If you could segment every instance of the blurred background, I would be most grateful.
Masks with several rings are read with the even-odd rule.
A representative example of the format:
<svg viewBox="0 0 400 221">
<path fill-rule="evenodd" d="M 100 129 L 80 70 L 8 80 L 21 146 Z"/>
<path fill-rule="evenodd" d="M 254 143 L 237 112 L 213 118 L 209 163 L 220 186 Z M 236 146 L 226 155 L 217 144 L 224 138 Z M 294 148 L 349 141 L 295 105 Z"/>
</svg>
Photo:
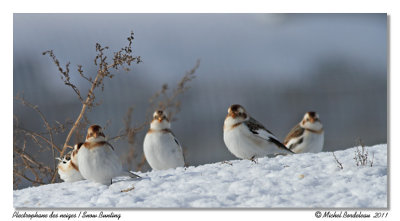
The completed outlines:
<svg viewBox="0 0 400 221">
<path fill-rule="evenodd" d="M 112 80 L 106 78 L 104 92 L 98 91 L 97 98 L 103 103 L 87 114 L 90 122 L 102 125 L 109 123 L 105 133 L 111 137 L 116 135 L 124 125 L 123 118 L 130 106 L 134 106 L 133 125 L 143 122 L 149 99 L 165 82 L 172 88 L 181 78 L 200 58 L 200 66 L 196 72 L 196 79 L 189 83 L 190 89 L 181 96 L 182 102 L 181 111 L 172 124 L 172 129 L 186 150 L 186 160 L 189 165 L 194 165 L 236 159 L 224 145 L 222 126 L 229 106 L 235 103 L 242 104 L 252 116 L 261 122 L 279 138 L 283 140 L 292 127 L 300 121 L 306 111 L 318 111 L 325 129 L 324 151 L 332 151 L 355 146 L 359 137 L 367 145 L 387 143 L 387 14 L 382 14 L 14 14 L 13 94 L 24 93 L 25 99 L 38 106 L 52 124 L 56 121 L 63 122 L 68 118 L 75 120 L 82 106 L 70 87 L 65 86 L 56 67 L 48 57 L 41 55 L 43 51 L 52 49 L 62 64 L 71 61 L 72 81 L 85 93 L 89 86 L 76 71 L 76 65 L 81 64 L 86 74 L 94 76 L 97 69 L 93 64 L 96 42 L 110 47 L 111 51 L 117 51 L 126 44 L 130 31 L 134 32 L 133 50 L 135 55 L 141 56 L 143 62 L 133 66 L 130 72 L 119 71 Z M 18 119 L 20 125 L 35 131 L 43 131 L 44 127 L 38 114 L 14 100 L 14 114 Z M 126 155 L 130 148 L 124 140 L 116 144 L 119 156 Z M 142 152 L 142 142 L 147 128 L 136 136 L 137 155 Z M 62 145 L 66 137 L 61 137 L 57 142 Z M 146 166 L 141 170 L 145 171 L 150 168 Z M 133 165 L 124 166 L 134 169 Z"/>
</svg>

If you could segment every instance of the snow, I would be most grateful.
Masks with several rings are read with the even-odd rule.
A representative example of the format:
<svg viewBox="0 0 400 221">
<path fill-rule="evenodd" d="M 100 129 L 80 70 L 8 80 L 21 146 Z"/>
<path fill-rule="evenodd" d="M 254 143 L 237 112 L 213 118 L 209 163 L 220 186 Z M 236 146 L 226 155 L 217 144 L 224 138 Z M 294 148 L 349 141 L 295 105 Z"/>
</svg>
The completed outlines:
<svg viewBox="0 0 400 221">
<path fill-rule="evenodd" d="M 142 173 L 137 173 L 144 178 L 139 180 L 123 177 L 115 178 L 112 185 L 108 186 L 95 183 L 85 180 L 72 183 L 57 183 L 28 188 L 14 191 L 14 207 L 21 208 L 53 207 L 64 208 L 96 207 L 103 208 L 115 207 L 122 208 L 163 208 L 167 207 L 190 208 L 230 208 L 234 207 L 255 208 L 387 208 L 387 144 L 381 144 L 366 148 L 369 154 L 368 159 L 374 155 L 372 166 L 357 166 L 354 159 L 356 147 L 334 152 L 336 156 L 343 166 L 340 170 L 331 152 L 311 153 L 298 154 L 271 158 L 260 158 L 257 163 L 247 160 L 235 160 L 204 165 L 193 167 L 172 169 Z M 121 191 L 135 186 L 133 190 L 122 192 Z"/>
</svg>

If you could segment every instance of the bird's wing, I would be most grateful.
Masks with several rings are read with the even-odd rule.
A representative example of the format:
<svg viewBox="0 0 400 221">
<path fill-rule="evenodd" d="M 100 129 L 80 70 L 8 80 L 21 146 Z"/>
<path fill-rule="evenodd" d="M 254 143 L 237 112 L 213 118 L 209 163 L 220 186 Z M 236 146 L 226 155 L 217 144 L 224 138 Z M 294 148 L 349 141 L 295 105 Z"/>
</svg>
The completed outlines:
<svg viewBox="0 0 400 221">
<path fill-rule="evenodd" d="M 176 138 L 172 132 L 171 131 L 171 136 L 172 136 L 175 143 L 181 148 L 181 145 L 177 138 Z"/>
<path fill-rule="evenodd" d="M 290 149 L 294 149 L 298 144 L 302 143 L 303 139 L 302 140 L 302 136 L 304 133 L 305 129 L 301 127 L 300 126 L 298 123 L 297 125 L 293 127 L 286 137 L 284 141 L 284 144 L 289 146 Z M 295 142 L 289 142 L 293 139 L 297 139 L 296 140 Z"/>
<path fill-rule="evenodd" d="M 177 145 L 179 148 L 178 148 L 180 152 L 182 152 L 182 148 L 180 143 L 176 137 L 175 137 L 173 133 L 170 133 L 174 141 Z"/>
<path fill-rule="evenodd" d="M 253 118 L 249 117 L 251 118 L 249 120 L 244 122 L 245 124 L 252 133 L 257 136 L 263 139 L 273 143 L 279 148 L 287 151 L 293 153 L 293 152 L 280 142 L 278 140 L 272 132 L 266 129 L 263 125 Z"/>
<path fill-rule="evenodd" d="M 245 122 L 249 129 L 254 133 L 258 131 L 258 130 L 262 130 L 266 132 L 271 136 L 275 137 L 273 133 L 264 127 L 261 123 L 254 119 L 255 118 L 253 118 L 251 116 L 249 120 Z"/>
<path fill-rule="evenodd" d="M 181 146 L 179 142 L 173 132 L 169 129 L 163 129 L 163 132 L 169 134 L 177 145 L 179 146 L 179 149 L 181 149 Z"/>
<path fill-rule="evenodd" d="M 109 142 L 105 141 L 105 145 L 106 144 L 111 147 L 111 148 L 114 152 L 115 150 L 111 144 Z"/>
<path fill-rule="evenodd" d="M 170 129 L 164 129 L 165 132 L 169 134 L 177 145 L 178 147 L 178 154 L 177 152 L 178 157 L 183 157 L 183 160 L 185 164 L 185 160 L 183 154 L 182 148 L 180 143 L 174 134 Z"/>
</svg>

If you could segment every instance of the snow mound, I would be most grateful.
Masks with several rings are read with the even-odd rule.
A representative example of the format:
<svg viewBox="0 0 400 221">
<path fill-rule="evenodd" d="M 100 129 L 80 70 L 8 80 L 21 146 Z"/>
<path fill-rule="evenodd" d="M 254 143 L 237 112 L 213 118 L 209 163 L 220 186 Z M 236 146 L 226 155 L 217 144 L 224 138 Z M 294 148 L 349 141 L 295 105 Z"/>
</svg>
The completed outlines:
<svg viewBox="0 0 400 221">
<path fill-rule="evenodd" d="M 387 208 L 387 144 L 382 144 L 365 148 L 368 152 L 368 159 L 373 159 L 373 166 L 356 166 L 355 155 L 355 147 L 334 153 L 343 166 L 343 170 L 339 168 L 331 152 L 323 152 L 315 154 L 307 153 L 288 156 L 278 156 L 274 158 L 260 158 L 257 163 L 247 160 L 235 160 L 192 167 L 142 173 L 137 173 L 144 178 L 138 181 L 124 176 L 115 179 L 113 184 L 109 186 L 94 183 L 86 180 L 73 183 L 59 183 L 27 188 L 14 191 L 14 207 L 21 208 L 53 207 L 64 208 L 85 208 L 92 207 L 107 208 L 111 207 L 126 208 L 163 208 L 167 207 L 182 208 L 230 208 L 234 207 L 253 208 L 356 208 Z"/>
</svg>

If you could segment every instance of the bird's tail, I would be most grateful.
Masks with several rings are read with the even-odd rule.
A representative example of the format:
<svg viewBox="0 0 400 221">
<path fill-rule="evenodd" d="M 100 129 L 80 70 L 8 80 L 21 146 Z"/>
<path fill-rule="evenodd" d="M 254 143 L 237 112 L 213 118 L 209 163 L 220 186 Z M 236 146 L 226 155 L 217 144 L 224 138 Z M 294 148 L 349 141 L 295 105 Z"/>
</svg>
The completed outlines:
<svg viewBox="0 0 400 221">
<path fill-rule="evenodd" d="M 123 171 L 121 175 L 122 176 L 128 176 L 132 178 L 142 178 L 140 176 L 130 171 Z"/>
<path fill-rule="evenodd" d="M 288 148 L 283 144 L 276 139 L 272 137 L 270 137 L 269 140 L 275 144 L 281 151 L 280 153 L 289 154 L 295 154 L 295 152 L 294 152 L 290 149 Z"/>
</svg>

